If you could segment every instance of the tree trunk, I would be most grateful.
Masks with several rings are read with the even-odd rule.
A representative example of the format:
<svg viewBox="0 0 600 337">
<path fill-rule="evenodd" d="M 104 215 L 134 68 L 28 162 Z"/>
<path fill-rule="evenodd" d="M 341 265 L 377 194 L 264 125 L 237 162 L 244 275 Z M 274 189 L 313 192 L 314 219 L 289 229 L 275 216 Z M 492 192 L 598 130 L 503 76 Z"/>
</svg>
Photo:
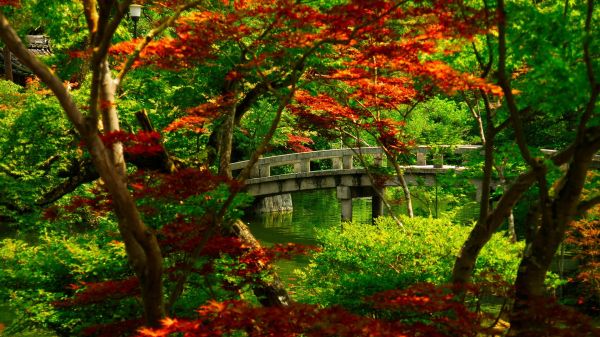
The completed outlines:
<svg viewBox="0 0 600 337">
<path fill-rule="evenodd" d="M 507 231 L 511 242 L 516 244 L 517 240 L 517 237 L 515 229 L 515 225 L 514 214 L 512 208 L 507 219 L 508 225 Z M 503 164 L 495 166 L 497 171 L 501 186 L 505 190 L 509 187 L 504 173 L 505 165 L 505 161 Z"/>
<path fill-rule="evenodd" d="M 118 220 L 119 230 L 124 241 L 129 261 L 135 274 L 139 279 L 146 323 L 150 326 L 158 326 L 165 313 L 163 299 L 162 273 L 163 273 L 161 252 L 155 234 L 142 221 L 136 205 L 126 185 L 124 178 L 115 169 L 98 135 L 94 134 L 84 136 L 95 166 L 112 198 L 116 216 Z"/>
<path fill-rule="evenodd" d="M 120 130 L 119 120 L 115 103 L 115 98 L 116 84 L 113 79 L 110 72 L 108 61 L 105 60 L 100 63 L 100 78 L 101 83 L 99 87 L 99 106 L 102 116 L 102 120 L 104 131 L 108 133 L 118 131 Z M 112 145 L 112 149 L 108 149 L 110 158 L 117 172 L 125 179 L 126 175 L 126 166 L 124 156 L 122 143 L 117 142 Z"/>
<path fill-rule="evenodd" d="M 145 320 L 149 326 L 160 326 L 160 320 L 165 316 L 162 276 L 163 272 L 161 251 L 155 234 L 143 223 L 136 205 L 127 187 L 127 175 L 122 143 L 114 143 L 111 149 L 105 148 L 98 136 L 94 133 L 85 137 L 95 165 L 112 198 L 119 225 L 119 229 L 124 241 L 130 263 L 140 283 Z M 99 105 L 102 115 L 103 126 L 106 132 L 111 132 L 120 130 L 119 120 L 114 102 L 116 86 L 109 69 L 108 63 L 105 59 L 100 65 Z"/>
<path fill-rule="evenodd" d="M 531 244 L 528 248 L 520 264 L 515 283 L 515 302 L 510 316 L 511 322 L 511 336 L 530 336 L 546 329 L 536 316 L 535 303 L 544 297 L 544 282 L 546 274 L 557 250 L 562 241 L 569 224 L 577 213 L 577 207 L 585 183 L 588 170 L 595 152 L 600 148 L 600 139 L 597 128 L 593 132 L 590 127 L 580 138 L 581 142 L 575 149 L 573 158 L 568 170 L 562 178 L 554 199 L 550 205 L 539 205 L 540 208 L 546 207 L 546 212 L 550 213 L 551 217 L 542 217 L 542 223 Z"/>
<path fill-rule="evenodd" d="M 9 81 L 14 81 L 13 75 L 12 62 L 12 54 L 9 49 L 9 48 L 5 47 L 3 50 L 5 75 L 4 73 L 4 75 L 6 80 Z"/>
<path fill-rule="evenodd" d="M 231 162 L 231 155 L 233 147 L 233 133 L 234 129 L 235 107 L 235 103 L 231 108 L 231 109 L 226 116 L 224 123 L 220 126 L 219 131 L 221 136 L 219 146 L 219 153 L 218 151 L 219 159 L 219 175 L 226 176 L 231 179 L 232 178 L 232 174 L 230 166 Z"/>
<path fill-rule="evenodd" d="M 407 183 L 403 173 L 395 157 L 391 155 L 388 151 L 384 149 L 384 152 L 388 160 L 393 166 L 399 181 L 401 185 L 406 202 L 407 206 L 407 212 L 409 217 L 412 218 L 414 217 L 414 213 L 413 209 L 412 200 L 409 187 Z"/>
<path fill-rule="evenodd" d="M 515 227 L 515 221 L 514 214 L 513 210 L 511 210 L 508 219 L 508 233 L 510 240 L 512 243 L 516 243 L 517 241 L 517 237 Z"/>
<path fill-rule="evenodd" d="M 398 173 L 398 178 L 400 181 L 404 195 L 405 199 L 406 199 L 407 211 L 409 217 L 412 218 L 414 217 L 413 205 L 412 204 L 412 199 L 408 185 L 404 176 L 401 172 L 399 175 Z"/>
<path fill-rule="evenodd" d="M 260 303 L 264 306 L 271 307 L 286 306 L 290 304 L 291 300 L 281 280 L 278 275 L 270 265 L 267 269 L 268 276 L 266 280 L 262 279 L 253 285 L 253 291 Z M 259 243 L 252 234 L 246 224 L 239 220 L 238 219 L 231 227 L 232 234 L 238 237 L 248 244 L 254 249 L 261 249 L 260 243 Z"/>
<path fill-rule="evenodd" d="M 453 267 L 452 280 L 453 284 L 458 285 L 459 289 L 470 281 L 475 266 L 476 260 L 482 248 L 490 239 L 496 228 L 487 225 L 489 214 L 489 205 L 490 189 L 493 165 L 493 141 L 494 137 L 493 132 L 488 126 L 488 136 L 484 144 L 485 158 L 482 181 L 482 194 L 480 202 L 480 209 L 478 221 L 466 241 L 463 245 Z"/>
<path fill-rule="evenodd" d="M 546 274 L 552 261 L 558 247 L 563 239 L 564 231 L 553 229 L 554 226 L 548 224 L 542 226 L 531 246 L 530 245 L 520 263 L 515 284 L 515 301 L 510 315 L 511 331 L 510 336 L 533 336 L 532 333 L 543 336 L 546 329 L 538 319 L 533 318 L 536 314 L 535 309 L 532 308 L 536 301 L 541 300 L 544 296 L 544 282 Z"/>
<path fill-rule="evenodd" d="M 530 205 L 527 214 L 526 214 L 524 226 L 525 230 L 524 232 L 525 236 L 525 242 L 527 246 L 532 243 L 536 235 L 539 225 L 540 220 L 539 203 L 535 202 Z"/>
</svg>

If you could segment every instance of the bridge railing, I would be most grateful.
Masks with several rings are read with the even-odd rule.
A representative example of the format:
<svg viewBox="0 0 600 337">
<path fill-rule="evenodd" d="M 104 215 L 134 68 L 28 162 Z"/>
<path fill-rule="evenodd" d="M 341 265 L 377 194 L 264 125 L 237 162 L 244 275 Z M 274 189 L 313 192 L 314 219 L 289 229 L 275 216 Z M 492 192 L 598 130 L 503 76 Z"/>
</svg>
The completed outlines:
<svg viewBox="0 0 600 337">
<path fill-rule="evenodd" d="M 251 173 L 250 178 L 268 177 L 271 176 L 271 169 L 276 167 L 285 166 L 293 166 L 293 173 L 300 173 L 311 172 L 311 162 L 322 160 L 332 160 L 332 170 L 353 169 L 354 157 L 360 154 L 366 157 L 372 157 L 375 165 L 382 165 L 384 156 L 383 150 L 379 147 L 363 147 L 361 148 L 349 148 L 325 150 L 281 155 L 260 158 Z M 416 157 L 416 166 L 428 166 L 428 158 L 433 158 L 433 167 L 444 167 L 444 154 L 454 153 L 460 155 L 476 152 L 482 153 L 483 149 L 482 145 L 459 145 L 455 146 L 445 145 L 439 145 L 434 147 L 430 146 L 420 146 L 414 147 L 409 154 Z M 232 171 L 242 170 L 248 163 L 248 161 L 235 162 L 231 164 Z M 600 154 L 593 157 L 592 167 L 597 169 L 600 168 Z M 555 154 L 556 150 L 551 150 L 541 149 L 542 153 L 549 155 Z"/>
<path fill-rule="evenodd" d="M 384 157 L 383 150 L 379 147 L 364 147 L 360 148 L 352 148 L 336 149 L 297 153 L 260 158 L 251 173 L 250 178 L 267 177 L 271 176 L 271 169 L 276 167 L 285 166 L 293 166 L 293 173 L 298 173 L 311 172 L 311 162 L 321 160 L 332 160 L 332 170 L 348 169 L 352 169 L 355 156 L 360 155 L 373 158 L 374 165 L 382 165 Z M 428 166 L 427 160 L 429 152 L 434 152 L 433 157 L 433 167 L 443 167 L 443 153 L 449 151 L 458 154 L 462 154 L 474 151 L 479 151 L 483 148 L 479 145 L 471 145 L 449 146 L 442 145 L 434 147 L 428 146 L 418 146 L 412 149 L 410 154 L 416 156 L 416 166 Z M 230 164 L 232 171 L 241 170 L 248 164 L 248 160 Z"/>
</svg>

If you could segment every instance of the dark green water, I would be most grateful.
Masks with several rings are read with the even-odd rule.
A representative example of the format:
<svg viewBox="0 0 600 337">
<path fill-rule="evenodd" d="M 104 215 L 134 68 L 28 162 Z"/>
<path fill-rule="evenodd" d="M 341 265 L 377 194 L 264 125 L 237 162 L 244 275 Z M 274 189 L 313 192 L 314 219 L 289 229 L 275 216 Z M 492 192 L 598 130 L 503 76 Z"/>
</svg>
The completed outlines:
<svg viewBox="0 0 600 337">
<path fill-rule="evenodd" d="M 292 194 L 294 210 L 289 213 L 274 213 L 245 219 L 254 235 L 263 245 L 268 246 L 279 243 L 296 243 L 308 245 L 317 245 L 316 234 L 317 230 L 329 228 L 341 225 L 341 214 L 340 205 L 336 197 L 335 189 L 331 189 Z M 302 268 L 308 264 L 308 257 L 299 256 L 291 260 L 283 260 L 277 261 L 276 266 L 279 275 L 284 283 L 289 287 L 292 294 L 295 280 L 294 270 Z M 353 221 L 367 224 L 371 224 L 371 198 L 358 198 L 353 200 Z"/>
<path fill-rule="evenodd" d="M 252 217 L 246 220 L 257 239 L 267 246 L 277 243 L 286 243 L 290 242 L 313 245 L 317 243 L 315 237 L 316 230 L 339 226 L 341 222 L 341 212 L 339 203 L 335 195 L 335 189 L 292 194 L 294 209 L 292 213 L 275 213 Z M 370 198 L 353 199 L 353 220 L 358 222 L 371 223 L 371 202 Z"/>
</svg>

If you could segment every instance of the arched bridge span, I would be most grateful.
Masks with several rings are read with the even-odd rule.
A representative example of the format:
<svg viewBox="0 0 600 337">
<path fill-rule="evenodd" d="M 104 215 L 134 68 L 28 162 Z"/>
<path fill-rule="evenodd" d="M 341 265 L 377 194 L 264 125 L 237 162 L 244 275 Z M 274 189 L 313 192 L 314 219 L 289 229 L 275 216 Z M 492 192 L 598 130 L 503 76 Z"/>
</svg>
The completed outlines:
<svg viewBox="0 0 600 337">
<path fill-rule="evenodd" d="M 360 157 L 374 167 L 383 167 L 387 165 L 382 148 L 377 147 L 363 147 L 315 151 L 282 155 L 260 158 L 256 164 L 249 178 L 246 182 L 246 192 L 256 197 L 265 197 L 294 192 L 330 188 L 336 188 L 338 198 L 342 204 L 342 220 L 351 220 L 351 201 L 353 197 L 374 196 L 373 216 L 381 214 L 382 204 L 377 199 L 379 194 L 374 192 L 372 181 L 364 167 L 356 167 Z M 462 164 L 467 160 L 469 156 L 481 154 L 483 150 L 482 145 L 460 145 L 456 146 L 417 146 L 408 155 L 407 162 L 412 162 L 412 165 L 402 166 L 407 184 L 423 183 L 430 186 L 434 184 L 436 175 L 450 171 L 462 171 L 466 169 Z M 247 165 L 247 161 L 231 163 L 232 172 L 239 171 Z M 394 175 L 385 181 L 385 186 L 399 186 L 398 180 Z M 477 188 L 477 198 L 479 201 L 481 194 L 479 179 L 469 179 Z M 595 156 L 593 164 L 594 168 L 600 168 L 600 156 Z M 541 150 L 547 154 L 552 154 L 555 150 Z M 324 166 L 328 169 L 317 169 L 318 166 Z M 320 161 L 322 165 L 315 164 Z"/>
</svg>

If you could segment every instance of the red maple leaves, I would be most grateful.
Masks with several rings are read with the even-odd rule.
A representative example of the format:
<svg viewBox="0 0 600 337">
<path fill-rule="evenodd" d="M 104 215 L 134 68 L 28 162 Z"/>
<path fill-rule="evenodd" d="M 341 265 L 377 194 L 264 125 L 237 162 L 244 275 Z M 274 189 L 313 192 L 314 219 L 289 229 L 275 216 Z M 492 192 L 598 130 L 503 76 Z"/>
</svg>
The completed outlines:
<svg viewBox="0 0 600 337">
<path fill-rule="evenodd" d="M 20 0 L 0 0 L 0 6 L 9 6 L 16 7 L 20 6 Z"/>
<path fill-rule="evenodd" d="M 310 138 L 302 136 L 290 134 L 288 134 L 287 145 L 288 148 L 295 152 L 309 152 L 313 150 L 308 147 L 306 145 L 314 143 L 314 141 Z"/>
<path fill-rule="evenodd" d="M 112 280 L 101 282 L 81 282 L 81 284 L 71 285 L 72 290 L 79 290 L 73 298 L 53 303 L 57 307 L 67 307 L 93 304 L 103 302 L 109 299 L 116 300 L 137 295 L 140 291 L 139 286 L 139 280 L 134 277 L 121 280 Z"/>
<path fill-rule="evenodd" d="M 135 134 L 125 132 L 120 130 L 121 131 L 115 131 L 103 134 L 100 137 L 106 147 L 111 147 L 116 143 L 123 143 L 125 153 L 132 156 L 154 156 L 163 152 L 164 150 L 160 142 L 160 135 L 156 132 L 147 132 L 141 131 Z"/>
<path fill-rule="evenodd" d="M 294 303 L 287 307 L 271 307 L 267 308 L 255 307 L 243 301 L 209 302 L 198 309 L 198 319 L 190 319 L 168 318 L 162 321 L 163 325 L 160 329 L 142 328 L 139 333 L 138 337 L 149 337 L 170 336 L 180 332 L 187 336 L 227 336 L 236 332 L 243 332 L 249 336 L 313 336 L 317 337 L 330 336 L 439 336 L 474 336 L 479 329 L 480 319 L 468 311 L 463 304 L 449 300 L 447 290 L 423 283 L 404 290 L 399 290 L 389 294 L 385 293 L 377 294 L 366 301 L 376 301 L 387 309 L 404 311 L 407 315 L 400 319 L 397 315 L 392 319 L 375 318 L 358 315 L 339 307 L 320 308 L 313 305 Z M 431 317 L 445 318 L 443 326 L 425 322 Z M 402 303 L 393 303 L 387 299 L 387 295 L 403 298 Z M 427 320 L 420 320 L 418 314 L 422 314 Z"/>
</svg>

